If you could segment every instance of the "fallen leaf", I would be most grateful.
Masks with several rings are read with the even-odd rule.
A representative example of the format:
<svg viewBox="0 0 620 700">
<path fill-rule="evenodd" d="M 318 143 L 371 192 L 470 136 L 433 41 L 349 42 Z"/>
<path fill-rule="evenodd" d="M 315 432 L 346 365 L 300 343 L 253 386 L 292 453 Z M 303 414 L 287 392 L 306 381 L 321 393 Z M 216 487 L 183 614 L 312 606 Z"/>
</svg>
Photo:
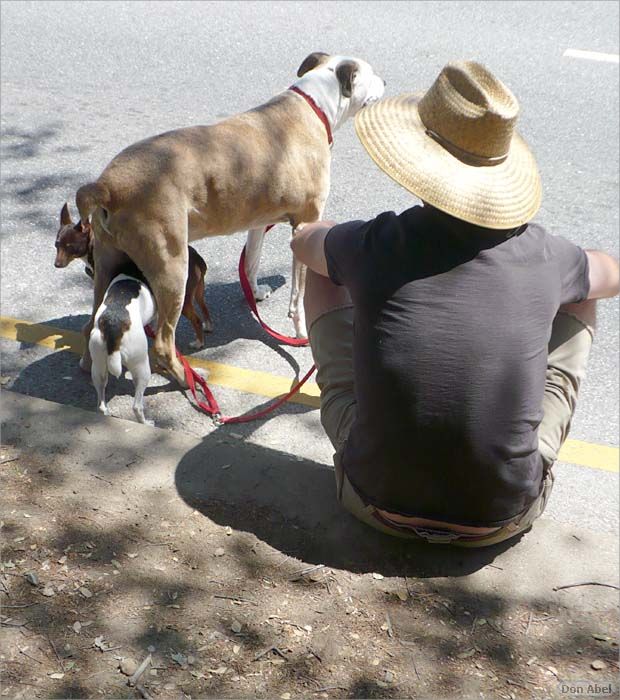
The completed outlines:
<svg viewBox="0 0 620 700">
<path fill-rule="evenodd" d="M 51 586 L 47 586 L 40 591 L 43 596 L 50 597 L 56 595 L 54 590 Z"/>
<path fill-rule="evenodd" d="M 137 671 L 138 667 L 138 663 L 132 658 L 125 658 L 120 661 L 119 667 L 122 673 L 127 676 L 131 676 Z"/>
<path fill-rule="evenodd" d="M 133 558 L 132 559 L 137 557 L 139 553 L 129 552 L 125 555 L 129 558 Z"/>
<path fill-rule="evenodd" d="M 233 648 L 233 652 L 234 654 L 238 654 L 240 650 L 240 645 L 234 645 Z"/>
<path fill-rule="evenodd" d="M 372 574 L 372 577 L 377 580 L 381 580 L 385 578 L 384 577 L 382 574 L 376 572 Z"/>
<path fill-rule="evenodd" d="M 73 624 L 73 630 L 78 634 L 79 634 L 82 628 L 81 622 L 77 621 Z"/>
<path fill-rule="evenodd" d="M 64 678 L 65 673 L 52 673 L 48 675 L 50 676 L 49 677 L 53 679 L 60 679 Z"/>
<path fill-rule="evenodd" d="M 397 593 L 396 594 L 399 599 L 404 602 L 405 601 L 408 599 L 408 593 L 404 591 L 397 591 Z"/>
<path fill-rule="evenodd" d="M 220 547 L 217 547 L 214 552 L 214 556 L 219 557 L 224 555 L 225 553 L 225 552 L 224 548 Z"/>
<path fill-rule="evenodd" d="M 603 661 L 598 659 L 596 660 L 595 660 L 591 663 L 591 667 L 595 670 L 603 670 L 607 668 L 607 664 Z"/>
<path fill-rule="evenodd" d="M 93 645 L 103 651 L 107 648 L 103 641 L 103 636 L 99 636 L 94 639 Z"/>
<path fill-rule="evenodd" d="M 242 622 L 241 624 L 238 620 L 234 619 L 231 624 L 231 629 L 233 632 L 237 634 L 237 633 L 241 632 L 242 626 Z"/>
<path fill-rule="evenodd" d="M 87 588 L 85 587 L 81 587 L 77 589 L 81 595 L 86 598 L 91 598 L 93 595 L 91 591 Z"/>
<path fill-rule="evenodd" d="M 476 648 L 472 648 L 465 651 L 458 654 L 457 653 L 457 658 L 462 659 L 470 658 L 472 656 L 476 653 Z"/>
<path fill-rule="evenodd" d="M 556 668 L 552 666 L 548 666 L 547 669 L 547 670 L 557 678 L 560 677 Z"/>
<path fill-rule="evenodd" d="M 281 700 L 290 700 L 291 696 L 292 695 L 288 692 L 286 692 L 280 695 Z"/>
<path fill-rule="evenodd" d="M 34 572 L 27 572 L 24 576 L 27 581 L 32 585 L 34 586 L 38 586 L 39 584 L 39 580 L 37 576 Z"/>
<path fill-rule="evenodd" d="M 57 562 L 59 564 L 65 564 L 67 560 L 67 556 L 65 555 L 58 559 Z"/>
<path fill-rule="evenodd" d="M 226 673 L 228 669 L 226 666 L 221 666 L 216 669 L 208 669 L 208 672 L 213 674 L 222 675 Z"/>
<path fill-rule="evenodd" d="M 176 653 L 178 654 L 171 654 L 171 657 L 178 665 L 183 666 L 187 664 L 187 657 L 180 653 Z"/>
<path fill-rule="evenodd" d="M 609 641 L 610 639 L 611 638 L 607 636 L 602 634 L 592 634 L 592 636 L 595 640 L 602 641 Z"/>
</svg>

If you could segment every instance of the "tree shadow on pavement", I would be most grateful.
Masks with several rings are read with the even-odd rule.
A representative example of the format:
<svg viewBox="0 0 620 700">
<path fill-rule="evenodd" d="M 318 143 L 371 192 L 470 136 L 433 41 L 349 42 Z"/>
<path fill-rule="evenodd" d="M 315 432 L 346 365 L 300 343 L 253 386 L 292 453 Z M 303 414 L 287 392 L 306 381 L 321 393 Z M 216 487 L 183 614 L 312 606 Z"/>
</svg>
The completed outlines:
<svg viewBox="0 0 620 700">
<path fill-rule="evenodd" d="M 530 540 L 545 554 L 543 565 L 533 572 L 532 547 L 521 551 L 519 561 L 491 563 L 500 550 L 471 553 L 402 543 L 374 532 L 344 513 L 335 501 L 332 470 L 323 465 L 243 442 L 223 428 L 188 451 L 182 436 L 110 420 L 94 414 L 10 396 L 4 406 L 2 513 L 4 548 L 0 577 L 5 664 L 3 681 L 15 697 L 94 697 L 100 689 L 113 698 L 132 696 L 118 667 L 120 658 L 145 659 L 151 646 L 156 674 L 144 674 L 141 684 L 159 697 L 281 697 L 285 691 L 295 698 L 328 692 L 330 697 L 519 697 L 552 697 L 559 678 L 592 678 L 589 660 L 602 657 L 610 667 L 617 655 L 612 643 L 617 627 L 614 604 L 606 617 L 563 605 L 548 585 L 523 597 L 511 581 L 521 577 L 548 577 L 554 561 L 544 541 Z M 298 575 L 311 564 L 325 564 L 317 577 Z M 493 566 L 483 573 L 491 586 L 479 586 L 480 567 Z M 576 561 L 584 553 L 573 539 Z"/>
</svg>

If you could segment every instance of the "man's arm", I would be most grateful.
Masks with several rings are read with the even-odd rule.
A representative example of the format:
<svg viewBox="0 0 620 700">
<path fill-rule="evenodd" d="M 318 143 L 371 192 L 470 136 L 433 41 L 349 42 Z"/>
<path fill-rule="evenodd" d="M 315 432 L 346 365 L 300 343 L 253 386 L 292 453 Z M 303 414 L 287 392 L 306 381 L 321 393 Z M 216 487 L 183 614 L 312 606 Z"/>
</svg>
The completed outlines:
<svg viewBox="0 0 620 700">
<path fill-rule="evenodd" d="M 295 234 L 290 243 L 292 251 L 297 259 L 315 272 L 323 276 L 328 277 L 327 263 L 324 250 L 324 245 L 327 234 L 336 223 L 332 221 L 320 221 L 305 225 L 302 229 Z"/>
<path fill-rule="evenodd" d="M 618 261 L 609 255 L 601 251 L 595 250 L 586 250 L 589 266 L 589 275 L 590 289 L 587 299 L 596 299 L 613 297 L 618 295 L 620 290 L 620 269 Z"/>
</svg>

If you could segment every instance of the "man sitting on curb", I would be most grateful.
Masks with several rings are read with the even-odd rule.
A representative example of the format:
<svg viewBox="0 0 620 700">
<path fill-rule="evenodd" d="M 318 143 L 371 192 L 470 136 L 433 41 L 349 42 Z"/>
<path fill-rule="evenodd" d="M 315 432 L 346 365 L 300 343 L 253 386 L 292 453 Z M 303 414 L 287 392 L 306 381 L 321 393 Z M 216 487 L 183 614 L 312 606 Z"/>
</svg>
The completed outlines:
<svg viewBox="0 0 620 700">
<path fill-rule="evenodd" d="M 333 445 L 338 497 L 344 507 L 365 523 L 392 535 L 467 546 L 486 546 L 523 533 L 544 510 L 553 486 L 552 466 L 569 429 L 592 341 L 596 299 L 619 294 L 619 264 L 604 252 L 584 250 L 530 221 L 540 207 L 541 185 L 535 159 L 515 129 L 519 105 L 510 90 L 483 66 L 470 61 L 448 64 L 425 95 L 402 95 L 372 104 L 357 115 L 356 130 L 363 145 L 380 168 L 424 202 L 398 215 L 388 211 L 367 222 L 320 222 L 306 226 L 290 243 L 295 254 L 308 268 L 305 302 L 310 344 L 318 370 L 322 423 Z"/>
</svg>

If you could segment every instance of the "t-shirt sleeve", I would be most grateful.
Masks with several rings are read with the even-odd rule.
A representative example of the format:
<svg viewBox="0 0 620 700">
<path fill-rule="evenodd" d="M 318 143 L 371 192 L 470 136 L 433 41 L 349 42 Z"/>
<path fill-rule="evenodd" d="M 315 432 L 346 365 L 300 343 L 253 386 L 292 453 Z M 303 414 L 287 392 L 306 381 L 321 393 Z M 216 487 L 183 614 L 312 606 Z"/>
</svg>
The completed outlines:
<svg viewBox="0 0 620 700">
<path fill-rule="evenodd" d="M 548 238 L 548 243 L 559 272 L 561 287 L 561 293 L 560 304 L 580 302 L 586 299 L 590 290 L 588 258 L 584 250 L 561 236 L 550 236 Z"/>
<path fill-rule="evenodd" d="M 364 238 L 373 221 L 352 221 L 336 225 L 329 230 L 324 242 L 324 249 L 329 277 L 335 284 L 350 287 L 354 276 L 359 270 L 364 248 Z"/>
</svg>

